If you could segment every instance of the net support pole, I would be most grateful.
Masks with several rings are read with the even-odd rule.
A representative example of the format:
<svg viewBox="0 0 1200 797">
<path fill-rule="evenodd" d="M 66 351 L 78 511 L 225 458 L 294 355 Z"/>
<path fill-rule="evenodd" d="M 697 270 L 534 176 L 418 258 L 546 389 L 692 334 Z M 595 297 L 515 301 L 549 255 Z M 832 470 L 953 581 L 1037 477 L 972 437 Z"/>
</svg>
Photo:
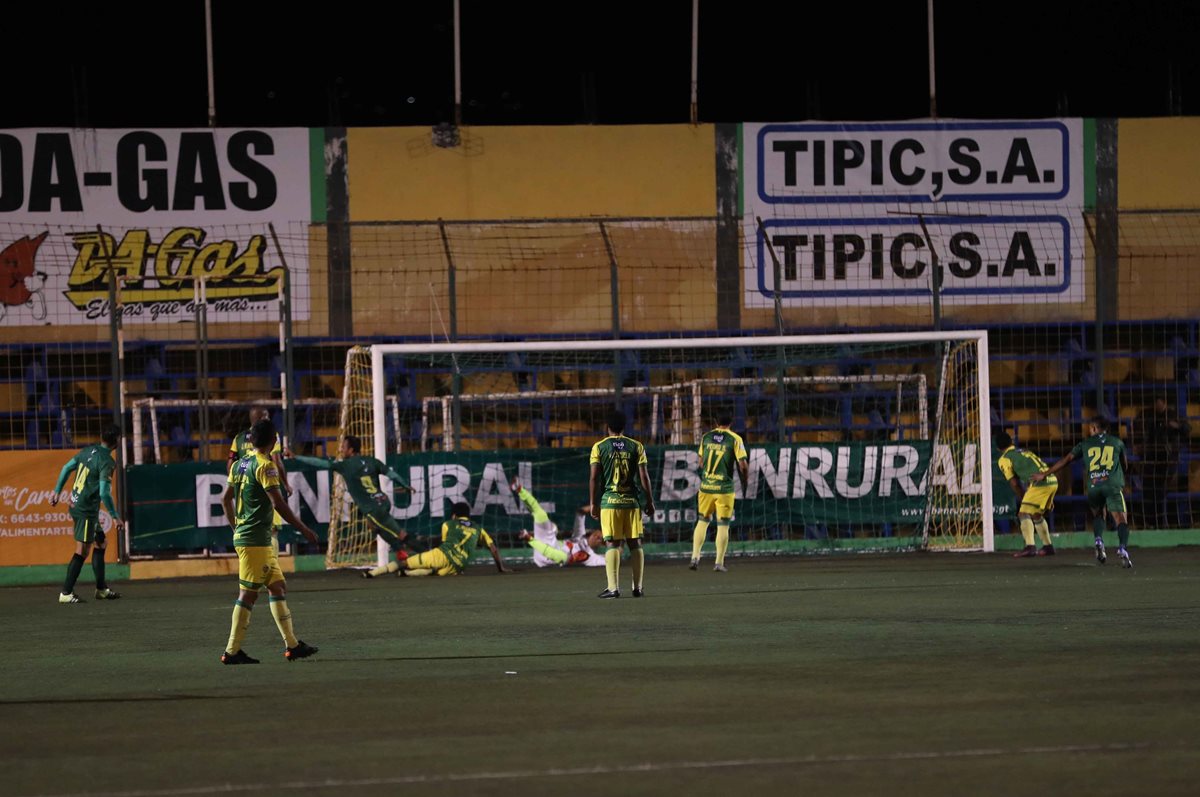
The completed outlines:
<svg viewBox="0 0 1200 797">
<path fill-rule="evenodd" d="M 386 462 L 386 436 L 385 379 L 383 359 L 383 352 L 376 346 L 372 346 L 370 350 L 371 355 L 372 407 L 373 455 Z M 349 386 L 349 380 L 345 383 Z"/>
<path fill-rule="evenodd" d="M 125 437 L 125 414 L 124 341 L 122 319 L 122 303 L 120 297 L 120 280 L 113 262 L 113 255 L 101 226 L 97 225 L 97 233 L 105 263 L 108 282 L 110 336 L 110 364 L 113 383 L 112 395 L 113 401 L 113 422 L 120 434 L 119 442 L 115 453 L 115 470 L 117 485 L 116 505 L 121 518 L 127 518 L 127 482 L 125 472 L 127 444 Z M 126 523 L 124 534 L 118 536 L 117 559 L 122 562 L 128 561 L 131 527 Z"/>
<path fill-rule="evenodd" d="M 977 370 L 979 405 L 979 456 L 981 487 L 981 518 L 983 545 L 983 550 L 990 553 L 994 551 L 994 511 L 993 506 L 990 411 L 990 369 L 987 331 L 982 331 L 977 341 Z"/>
<path fill-rule="evenodd" d="M 691 54 L 690 115 L 690 122 L 693 126 L 698 124 L 698 43 L 699 15 L 699 0 L 693 0 L 692 5 Z"/>
<path fill-rule="evenodd" d="M 294 372 L 293 326 L 290 270 L 273 223 L 269 222 L 268 227 L 283 271 L 279 286 L 280 339 L 279 348 L 282 360 L 280 381 L 281 405 L 284 421 L 284 450 L 289 450 L 295 435 L 295 414 L 292 408 L 292 397 L 290 387 Z"/>
<path fill-rule="evenodd" d="M 621 323 L 619 277 L 619 265 L 605 223 L 601 220 L 599 227 L 610 265 L 610 285 L 611 319 L 612 336 L 613 340 L 619 340 L 621 336 Z M 614 365 L 614 408 L 620 409 L 623 382 L 620 359 L 621 355 L 620 349 L 614 346 L 613 351 Z"/>
<path fill-rule="evenodd" d="M 448 333 L 449 340 L 453 343 L 458 341 L 456 268 L 444 220 L 439 217 L 438 226 L 447 265 L 449 328 Z M 453 428 L 453 440 L 452 450 L 459 450 L 461 435 L 461 410 L 462 376 L 456 358 L 453 359 L 454 371 L 452 377 L 452 422 L 443 417 L 444 428 Z"/>
</svg>

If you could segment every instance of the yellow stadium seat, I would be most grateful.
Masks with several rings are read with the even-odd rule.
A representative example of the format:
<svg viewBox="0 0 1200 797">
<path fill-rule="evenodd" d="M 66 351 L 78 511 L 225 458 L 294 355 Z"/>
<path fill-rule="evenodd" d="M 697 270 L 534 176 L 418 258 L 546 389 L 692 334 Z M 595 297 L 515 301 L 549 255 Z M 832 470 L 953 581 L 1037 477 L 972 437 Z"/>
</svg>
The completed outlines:
<svg viewBox="0 0 1200 797">
<path fill-rule="evenodd" d="M 1019 385 L 1024 377 L 1024 373 L 1029 363 L 1015 360 L 992 360 L 989 364 L 989 381 L 991 387 L 1005 387 Z"/>
<path fill-rule="evenodd" d="M 1135 359 L 1127 356 L 1111 357 L 1106 356 L 1103 361 L 1104 365 L 1104 383 L 1117 383 L 1125 381 L 1134 372 L 1135 364 Z"/>
<path fill-rule="evenodd" d="M 1175 359 L 1170 356 L 1155 356 L 1153 357 L 1143 357 L 1140 362 L 1140 373 L 1142 381 L 1172 381 L 1175 377 Z"/>
<path fill-rule="evenodd" d="M 1064 357 L 1055 355 L 1048 359 L 1035 360 L 1032 364 L 1031 375 L 1027 370 L 1026 375 L 1031 376 L 1034 383 L 1039 386 L 1069 384 L 1071 380 L 1069 361 Z"/>
<path fill-rule="evenodd" d="M 22 384 L 18 382 L 10 382 L 6 383 L 0 383 L 0 411 L 7 412 L 24 412 L 26 409 L 26 401 L 24 388 Z"/>
</svg>

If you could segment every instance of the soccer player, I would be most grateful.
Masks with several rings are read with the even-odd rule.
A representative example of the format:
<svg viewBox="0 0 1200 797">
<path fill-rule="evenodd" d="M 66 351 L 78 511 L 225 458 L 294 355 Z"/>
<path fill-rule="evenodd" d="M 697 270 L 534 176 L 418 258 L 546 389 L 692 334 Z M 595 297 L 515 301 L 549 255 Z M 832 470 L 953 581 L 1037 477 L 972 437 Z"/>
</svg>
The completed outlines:
<svg viewBox="0 0 1200 797">
<path fill-rule="evenodd" d="M 248 436 L 255 450 L 234 463 L 230 469 L 228 485 L 222 497 L 222 505 L 233 531 L 233 541 L 239 562 L 239 592 L 233 611 L 230 637 L 220 659 L 224 665 L 255 664 L 260 662 L 244 652 L 242 645 L 250 622 L 251 612 L 261 589 L 265 586 L 269 593 L 270 610 L 285 644 L 284 657 L 290 662 L 318 653 L 318 648 L 308 645 L 296 637 L 290 612 L 286 600 L 286 583 L 278 562 L 277 550 L 272 544 L 273 515 L 277 513 L 312 542 L 319 542 L 317 535 L 291 510 L 283 496 L 278 472 L 269 455 L 277 438 L 273 422 L 263 418 L 252 426 Z"/>
<path fill-rule="evenodd" d="M 413 492 L 406 480 L 393 469 L 373 457 L 360 455 L 361 442 L 358 437 L 348 435 L 341 440 L 339 451 L 340 459 L 334 460 L 297 455 L 296 460 L 321 470 L 330 470 L 341 475 L 351 498 L 377 534 L 389 543 L 394 551 L 400 552 L 408 535 L 391 515 L 391 502 L 381 488 L 379 479 L 380 475 L 385 475 L 406 492 Z"/>
<path fill-rule="evenodd" d="M 227 459 L 227 472 L 236 461 L 252 453 L 254 448 L 249 439 L 249 428 L 239 433 L 233 438 Z M 290 497 L 292 492 L 287 479 L 287 475 L 283 460 L 282 437 L 278 433 L 270 453 L 270 457 L 278 472 L 285 498 Z M 251 428 L 255 423 L 270 418 L 269 410 L 262 406 L 251 407 L 249 414 Z M 282 517 L 276 512 L 273 517 L 272 543 L 278 554 L 278 535 L 282 526 Z"/>
<path fill-rule="evenodd" d="M 1132 568 L 1132 561 L 1127 549 L 1129 530 L 1123 491 L 1128 465 L 1124 443 L 1117 437 L 1108 435 L 1108 421 L 1098 416 L 1088 422 L 1089 437 L 1075 446 L 1069 454 L 1041 473 L 1034 474 L 1029 478 L 1032 484 L 1048 479 L 1074 461 L 1086 457 L 1088 476 L 1087 500 L 1093 515 L 1096 557 L 1102 565 L 1107 559 L 1103 540 L 1106 508 L 1116 524 L 1119 544 L 1118 555 L 1124 568 Z"/>
<path fill-rule="evenodd" d="M 1010 485 L 1019 504 L 1018 521 L 1025 543 L 1024 549 L 1013 556 L 1017 558 L 1054 555 L 1055 551 L 1044 514 L 1053 508 L 1053 502 L 1058 486 L 1057 478 L 1051 475 L 1035 485 L 1030 483 L 1031 476 L 1050 470 L 1047 465 L 1031 450 L 1015 447 L 1009 434 L 1002 430 L 994 435 L 995 444 L 1001 453 L 998 459 L 998 466 Z M 1035 547 L 1034 540 L 1035 529 L 1043 544 L 1040 551 Z M 1030 485 L 1027 489 L 1021 486 L 1023 481 Z"/>
<path fill-rule="evenodd" d="M 717 527 L 715 543 L 716 547 L 715 572 L 727 572 L 724 561 L 729 539 L 729 528 L 733 513 L 735 499 L 733 476 L 736 468 L 745 493 L 748 474 L 747 453 L 742 438 L 730 429 L 733 419 L 731 412 L 723 411 L 716 418 L 716 427 L 704 435 L 699 446 L 702 474 L 698 503 L 698 520 L 694 529 L 692 554 L 689 569 L 697 570 L 710 521 L 715 516 Z"/>
<path fill-rule="evenodd" d="M 570 538 L 560 540 L 558 527 L 549 517 L 535 497 L 516 480 L 510 486 L 512 490 L 529 509 L 534 519 L 534 533 L 522 529 L 517 538 L 527 543 L 534 551 L 533 561 L 539 567 L 577 565 L 592 567 L 605 565 L 605 558 L 593 551 L 603 541 L 599 531 L 587 532 L 586 519 L 591 507 L 585 507 L 576 513 L 575 524 Z"/>
<path fill-rule="evenodd" d="M 417 577 L 434 575 L 447 576 L 461 574 L 469 562 L 472 550 L 486 544 L 500 574 L 513 572 L 505 567 L 495 543 L 483 527 L 475 524 L 469 517 L 470 507 L 466 502 L 457 502 L 451 507 L 451 519 L 443 523 L 441 530 L 441 545 L 430 550 L 408 557 L 402 561 L 390 561 L 385 565 L 363 573 L 363 577 L 370 578 L 398 572 L 401 576 Z"/>
<path fill-rule="evenodd" d="M 67 566 L 66 577 L 58 599 L 59 604 L 76 604 L 85 602 L 73 591 L 90 548 L 93 544 L 92 567 L 95 578 L 95 599 L 108 600 L 121 598 L 120 594 L 108 588 L 105 576 L 106 535 L 99 523 L 99 509 L 102 504 L 112 519 L 114 532 L 120 533 L 124 525 L 114 506 L 111 489 L 111 480 L 115 465 L 112 454 L 120 439 L 119 429 L 114 426 L 102 431 L 100 445 L 89 446 L 76 453 L 61 469 L 50 500 L 51 506 L 58 505 L 59 495 L 73 470 L 75 475 L 70 495 L 71 505 L 69 513 L 74 522 L 75 552 Z"/>
<path fill-rule="evenodd" d="M 602 599 L 620 598 L 619 573 L 622 543 L 628 543 L 633 579 L 633 597 L 643 597 L 644 552 L 641 541 L 643 533 L 642 510 L 653 515 L 654 506 L 644 446 L 640 442 L 624 436 L 626 421 L 624 414 L 613 410 L 607 422 L 608 436 L 592 446 L 590 457 L 589 493 L 592 517 L 600 521 L 603 538 L 607 547 L 605 558 L 608 587 L 597 596 Z M 641 506 L 638 497 L 638 480 L 643 491 L 645 506 Z M 597 495 L 601 482 L 603 486 L 602 496 Z"/>
</svg>

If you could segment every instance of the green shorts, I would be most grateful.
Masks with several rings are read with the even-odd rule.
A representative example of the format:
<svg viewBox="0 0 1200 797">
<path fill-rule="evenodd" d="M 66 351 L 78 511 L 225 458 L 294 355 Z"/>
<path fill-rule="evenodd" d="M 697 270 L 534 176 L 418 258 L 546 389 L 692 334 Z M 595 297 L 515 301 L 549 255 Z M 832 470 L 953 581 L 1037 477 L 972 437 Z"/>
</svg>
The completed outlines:
<svg viewBox="0 0 1200 797">
<path fill-rule="evenodd" d="M 89 544 L 97 543 L 102 545 L 104 541 L 104 533 L 100 525 L 99 514 L 82 518 L 71 515 L 74 523 L 74 539 L 78 542 Z"/>
<path fill-rule="evenodd" d="M 1095 512 L 1103 507 L 1112 512 L 1127 512 L 1126 504 L 1122 487 L 1102 482 L 1088 486 L 1087 497 L 1089 507 Z"/>
</svg>

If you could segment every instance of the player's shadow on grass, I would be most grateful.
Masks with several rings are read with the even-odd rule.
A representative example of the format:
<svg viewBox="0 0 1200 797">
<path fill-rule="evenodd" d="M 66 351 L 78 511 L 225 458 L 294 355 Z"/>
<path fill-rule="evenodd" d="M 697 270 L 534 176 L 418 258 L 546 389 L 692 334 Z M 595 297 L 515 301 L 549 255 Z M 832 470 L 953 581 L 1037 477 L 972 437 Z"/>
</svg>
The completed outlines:
<svg viewBox="0 0 1200 797">
<path fill-rule="evenodd" d="M 0 706 L 47 705 L 70 704 L 90 704 L 141 702 L 163 702 L 205 700 L 220 700 L 239 699 L 239 696 L 229 695 L 196 695 L 175 694 L 169 695 L 94 697 L 48 698 L 38 699 L 10 700 L 0 700 Z"/>
<path fill-rule="evenodd" d="M 654 649 L 645 648 L 632 650 L 560 652 L 497 654 L 431 656 L 355 657 L 354 661 L 439 661 L 531 658 L 613 656 L 690 652 L 697 652 L 701 648 L 674 648 Z M 328 659 L 313 659 L 313 663 L 340 661 L 345 660 Z"/>
</svg>

